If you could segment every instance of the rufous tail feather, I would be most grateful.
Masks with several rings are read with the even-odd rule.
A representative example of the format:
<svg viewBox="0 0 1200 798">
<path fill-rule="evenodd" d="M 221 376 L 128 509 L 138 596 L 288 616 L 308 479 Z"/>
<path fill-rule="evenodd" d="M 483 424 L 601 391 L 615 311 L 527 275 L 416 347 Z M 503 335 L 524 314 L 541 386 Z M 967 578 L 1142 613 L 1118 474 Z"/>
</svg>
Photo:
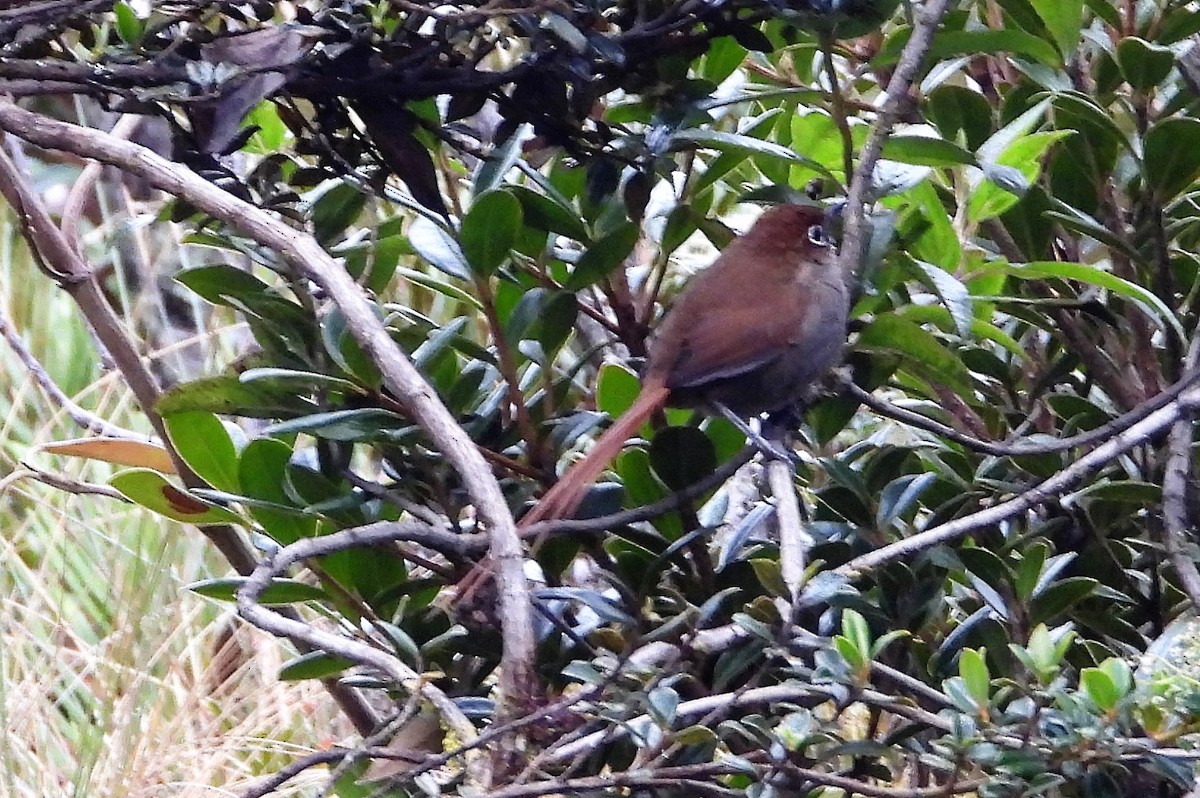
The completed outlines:
<svg viewBox="0 0 1200 798">
<path fill-rule="evenodd" d="M 541 521 L 568 518 L 575 512 L 589 488 L 620 452 L 624 445 L 656 411 L 664 406 L 670 390 L 664 386 L 650 386 L 646 385 L 632 404 L 597 441 L 585 458 L 574 465 L 563 476 L 518 523 L 518 528 L 523 529 Z"/>
</svg>

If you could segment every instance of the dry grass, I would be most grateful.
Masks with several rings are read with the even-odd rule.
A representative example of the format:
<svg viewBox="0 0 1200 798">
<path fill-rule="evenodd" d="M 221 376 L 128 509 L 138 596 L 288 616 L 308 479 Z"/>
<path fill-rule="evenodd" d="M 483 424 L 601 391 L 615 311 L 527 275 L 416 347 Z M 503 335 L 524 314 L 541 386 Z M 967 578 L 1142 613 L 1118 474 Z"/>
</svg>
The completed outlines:
<svg viewBox="0 0 1200 798">
<path fill-rule="evenodd" d="M 108 498 L 71 495 L 19 475 L 21 460 L 81 481 L 103 482 L 111 472 L 103 465 L 53 458 L 31 451 L 36 444 L 83 434 L 36 386 L 12 352 L 0 341 L 0 576 L 0 796 L 15 798 L 58 796 L 230 796 L 294 756 L 334 739 L 344 729 L 319 684 L 279 684 L 274 677 L 284 653 L 275 642 L 239 625 L 228 608 L 183 590 L 189 582 L 228 572 L 196 531 Z M 36 271 L 10 223 L 0 225 L 0 303 L 54 379 L 82 405 L 115 422 L 138 430 L 147 428 L 118 379 L 102 374 L 91 342 L 68 299 Z M 311 793 L 322 772 L 289 784 L 290 794 Z M 203 341 L 215 340 L 210 331 L 198 336 Z"/>
</svg>

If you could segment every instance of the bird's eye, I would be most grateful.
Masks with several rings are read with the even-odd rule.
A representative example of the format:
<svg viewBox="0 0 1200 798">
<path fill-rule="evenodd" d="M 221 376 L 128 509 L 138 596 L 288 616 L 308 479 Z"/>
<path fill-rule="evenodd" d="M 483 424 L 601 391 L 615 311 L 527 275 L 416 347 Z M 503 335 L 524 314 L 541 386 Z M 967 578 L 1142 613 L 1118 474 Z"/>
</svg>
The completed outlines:
<svg viewBox="0 0 1200 798">
<path fill-rule="evenodd" d="M 813 225 L 808 228 L 807 236 L 810 243 L 819 246 L 828 246 L 829 242 L 824 229 L 822 225 Z"/>
</svg>

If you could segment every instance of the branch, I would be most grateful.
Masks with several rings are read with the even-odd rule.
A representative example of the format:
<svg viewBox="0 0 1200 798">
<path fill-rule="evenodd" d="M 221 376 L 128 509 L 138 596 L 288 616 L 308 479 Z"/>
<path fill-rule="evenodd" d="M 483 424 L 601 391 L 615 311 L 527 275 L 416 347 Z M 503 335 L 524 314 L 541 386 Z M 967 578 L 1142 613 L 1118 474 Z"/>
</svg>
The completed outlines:
<svg viewBox="0 0 1200 798">
<path fill-rule="evenodd" d="M 919 18 L 907 43 L 902 51 L 885 93 L 885 98 L 868 138 L 859 154 L 859 164 L 850 180 L 845 211 L 840 265 L 848 283 L 857 272 L 864 253 L 865 206 L 874 202 L 873 173 L 892 128 L 902 115 L 909 96 L 910 88 L 931 45 L 934 32 L 951 4 L 951 0 L 928 0 L 916 12 Z"/>
<path fill-rule="evenodd" d="M 416 523 L 403 524 L 375 524 L 362 528 L 346 530 L 327 536 L 302 539 L 278 550 L 259 564 L 237 592 L 237 608 L 247 622 L 274 635 L 302 643 L 314 650 L 320 650 L 340 656 L 377 670 L 410 692 L 419 694 L 431 703 L 461 740 L 472 741 L 478 733 L 471 722 L 445 693 L 397 657 L 365 642 L 320 629 L 293 617 L 287 617 L 262 605 L 260 595 L 270 586 L 274 578 L 295 564 L 356 545 L 369 545 L 381 527 L 389 527 L 390 541 L 398 538 L 417 539 L 424 533 L 447 534 Z M 476 758 L 475 767 L 486 767 L 486 758 Z M 475 778 L 482 784 L 487 780 L 477 773 Z"/>
<path fill-rule="evenodd" d="M 1193 464 L 1192 448 L 1193 442 L 1193 414 L 1186 413 L 1172 425 L 1168 437 L 1168 454 L 1162 485 L 1164 533 L 1166 537 L 1165 546 L 1183 589 L 1195 608 L 1200 608 L 1200 573 L 1193 558 L 1186 551 L 1190 524 L 1188 501 L 1188 489 L 1192 478 Z M 1189 373 L 1200 361 L 1200 333 L 1196 333 L 1190 345 L 1184 367 Z"/>
<path fill-rule="evenodd" d="M 1021 440 L 999 442 L 982 440 L 965 434 L 919 413 L 899 407 L 864 390 L 847 378 L 840 378 L 839 383 L 849 395 L 879 414 L 948 439 L 975 451 L 1000 457 L 1051 454 L 1102 442 L 1123 431 L 1175 400 L 1200 377 L 1200 369 L 1188 368 L 1180 380 L 1128 412 L 1093 430 L 1070 437 L 1040 442 Z"/>
<path fill-rule="evenodd" d="M 1089 473 L 1149 439 L 1177 421 L 1188 411 L 1200 405 L 1200 388 L 1193 387 L 1185 391 L 1176 399 L 1078 459 L 1070 466 L 1006 502 L 951 521 L 857 557 L 834 570 L 833 574 L 846 578 L 856 578 L 865 572 L 916 553 L 960 538 L 977 529 L 997 524 L 1034 507 L 1067 490 Z"/>
<path fill-rule="evenodd" d="M 288 264 L 321 287 L 346 318 L 348 328 L 382 372 L 384 384 L 399 399 L 459 473 L 478 514 L 490 537 L 490 554 L 496 564 L 504 647 L 499 681 L 501 716 L 527 704 L 537 688 L 534 668 L 535 646 L 529 590 L 524 573 L 523 548 L 494 474 L 469 437 L 382 325 L 370 302 L 347 272 L 313 239 L 257 207 L 219 189 L 186 168 L 133 143 L 28 112 L 7 101 L 0 101 L 0 128 L 41 146 L 99 160 L 141 177 L 160 190 L 183 199 L 251 239 L 279 253 Z"/>
</svg>

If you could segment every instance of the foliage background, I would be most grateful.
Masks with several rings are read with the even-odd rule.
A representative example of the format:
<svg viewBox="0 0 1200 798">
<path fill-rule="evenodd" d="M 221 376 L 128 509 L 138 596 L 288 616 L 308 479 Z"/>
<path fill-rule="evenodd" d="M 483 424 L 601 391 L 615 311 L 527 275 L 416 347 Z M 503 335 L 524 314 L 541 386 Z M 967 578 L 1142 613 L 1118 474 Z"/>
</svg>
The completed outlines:
<svg viewBox="0 0 1200 798">
<path fill-rule="evenodd" d="M 547 791 L 568 775 L 601 790 L 636 763 L 645 789 L 794 794 L 816 788 L 1072 795 L 1184 790 L 1197 695 L 1187 678 L 1132 677 L 1147 649 L 1196 598 L 1190 392 L 1172 387 L 1196 368 L 1195 184 L 1200 167 L 1200 130 L 1186 52 L 1200 22 L 1194 3 L 999 1 L 934 4 L 847 2 L 630 6 L 446 7 L 438 14 L 409 4 L 177 3 L 149 15 L 125 4 L 5 11 L 0 82 L 38 112 L 108 126 L 82 95 L 120 97 L 114 109 L 157 117 L 157 146 L 232 195 L 281 214 L 339 258 L 372 294 L 390 331 L 490 458 L 512 508 L 536 492 L 539 474 L 568 459 L 637 389 L 631 373 L 608 362 L 639 356 L 653 312 L 671 301 L 685 270 L 733 236 L 738 199 L 845 195 L 879 114 L 896 124 L 879 164 L 848 360 L 859 393 L 833 394 L 808 410 L 795 483 L 811 513 L 811 572 L 801 587 L 780 563 L 778 537 L 752 468 L 706 505 L 639 523 L 564 527 L 536 554 L 550 585 L 519 597 L 557 620 L 530 664 L 549 697 L 585 695 L 520 736 L 527 751 L 547 753 L 528 774 L 500 755 L 489 766 L 495 786 Z M 355 340 L 356 326 L 302 268 L 181 201 L 163 206 L 137 182 L 98 200 L 80 239 L 91 268 L 166 382 L 186 381 L 158 403 L 178 451 L 223 502 L 242 496 L 240 522 L 284 544 L 383 520 L 396 547 L 347 551 L 310 563 L 303 613 L 345 619 L 342 633 L 421 673 L 471 711 L 517 717 L 544 697 L 513 695 L 513 635 L 487 593 L 473 606 L 432 601 L 483 553 L 467 488 Z M 229 613 L 179 589 L 209 572 L 211 553 L 198 536 L 98 497 L 33 489 L 17 465 L 35 443 L 75 436 L 55 405 L 30 383 L 30 365 L 7 360 L 14 378 L 5 437 L 6 548 L 3 689 L 12 794 L 195 782 L 236 786 L 280 767 L 275 753 L 353 734 L 312 681 L 279 687 L 270 652 L 239 631 L 252 658 L 214 656 L 230 629 Z M 4 260 L 9 322 L 60 386 L 107 420 L 147 432 L 116 378 L 101 378 L 93 344 L 14 240 Z M 629 506 L 652 503 L 734 457 L 744 442 L 731 426 L 678 413 L 615 466 Z M 883 94 L 914 24 L 948 4 L 910 103 Z M 603 729 L 632 731 L 636 744 L 608 739 L 566 775 L 555 748 Z M 115 478 L 126 495 L 165 511 L 161 478 L 143 471 Z M 291 664 L 292 676 L 333 675 L 348 663 L 326 657 Z M 78 478 L 102 483 L 112 468 L 38 458 Z M 239 418 L 252 446 L 237 450 L 208 412 Z M 45 190 L 79 167 L 54 159 L 34 175 Z M 370 702 L 382 711 L 416 705 L 376 684 Z M 418 524 L 450 525 L 457 542 L 409 534 Z M 598 489 L 592 513 L 617 511 L 621 495 Z M 180 740 L 183 757 L 144 748 L 155 739 Z M 281 741 L 246 750 L 258 734 Z M 582 552 L 591 570 L 567 567 Z"/>
</svg>

